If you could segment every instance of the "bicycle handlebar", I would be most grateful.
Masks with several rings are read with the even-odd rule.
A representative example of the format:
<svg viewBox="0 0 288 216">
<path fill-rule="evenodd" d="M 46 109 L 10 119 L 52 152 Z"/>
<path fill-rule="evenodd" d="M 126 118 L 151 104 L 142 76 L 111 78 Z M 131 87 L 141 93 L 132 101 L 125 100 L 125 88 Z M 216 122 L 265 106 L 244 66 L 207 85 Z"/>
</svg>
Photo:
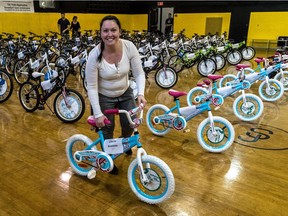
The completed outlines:
<svg viewBox="0 0 288 216">
<path fill-rule="evenodd" d="M 143 113 L 143 108 L 144 108 L 143 104 L 140 104 L 139 106 L 128 111 L 124 110 L 114 109 L 105 110 L 104 114 L 117 114 L 121 113 L 125 114 L 130 124 L 134 127 L 136 127 L 142 123 Z M 135 115 L 135 114 L 139 113 L 140 111 L 140 117 L 133 120 L 132 120 L 131 116 Z"/>
<path fill-rule="evenodd" d="M 105 110 L 105 114 L 119 114 L 119 109 L 108 109 L 110 110 Z"/>
</svg>

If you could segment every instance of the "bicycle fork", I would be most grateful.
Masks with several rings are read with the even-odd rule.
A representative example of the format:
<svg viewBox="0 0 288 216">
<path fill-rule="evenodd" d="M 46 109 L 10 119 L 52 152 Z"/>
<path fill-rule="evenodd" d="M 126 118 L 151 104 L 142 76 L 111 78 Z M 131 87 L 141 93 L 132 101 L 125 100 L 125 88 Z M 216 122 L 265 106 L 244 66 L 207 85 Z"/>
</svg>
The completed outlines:
<svg viewBox="0 0 288 216">
<path fill-rule="evenodd" d="M 147 183 L 149 183 L 149 178 L 148 180 L 147 176 L 144 172 L 144 170 L 142 162 L 142 155 L 147 155 L 146 151 L 142 148 L 139 148 L 137 151 L 137 161 L 138 167 L 140 171 L 140 177 L 142 181 L 142 182 Z M 150 169 L 150 165 L 149 163 L 146 165 L 148 169 Z"/>
<path fill-rule="evenodd" d="M 62 89 L 62 93 L 66 107 L 69 108 L 71 108 L 71 104 L 70 106 L 67 99 L 67 95 L 65 86 L 63 86 Z"/>
</svg>

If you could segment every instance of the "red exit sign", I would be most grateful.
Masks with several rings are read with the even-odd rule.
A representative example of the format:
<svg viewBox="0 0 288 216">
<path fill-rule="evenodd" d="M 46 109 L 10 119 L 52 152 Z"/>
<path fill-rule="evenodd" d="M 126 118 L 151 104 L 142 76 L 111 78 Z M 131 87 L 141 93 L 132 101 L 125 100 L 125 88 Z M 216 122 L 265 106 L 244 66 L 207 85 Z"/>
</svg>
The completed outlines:
<svg viewBox="0 0 288 216">
<path fill-rule="evenodd" d="M 163 6 L 164 4 L 163 0 L 162 2 L 157 2 L 157 6 Z"/>
</svg>

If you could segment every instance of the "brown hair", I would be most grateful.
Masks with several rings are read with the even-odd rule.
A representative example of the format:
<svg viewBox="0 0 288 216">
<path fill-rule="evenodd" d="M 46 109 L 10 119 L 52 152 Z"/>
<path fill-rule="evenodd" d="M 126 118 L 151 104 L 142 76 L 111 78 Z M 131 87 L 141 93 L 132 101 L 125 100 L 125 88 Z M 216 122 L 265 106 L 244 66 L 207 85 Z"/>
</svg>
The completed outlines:
<svg viewBox="0 0 288 216">
<path fill-rule="evenodd" d="M 101 21 L 100 24 L 100 32 L 104 21 L 111 20 L 115 22 L 118 26 L 121 31 L 121 24 L 119 20 L 116 16 L 110 15 L 105 16 Z M 105 45 L 103 41 L 101 41 L 100 44 L 100 53 L 98 57 L 98 61 L 100 62 L 102 58 L 102 53 L 104 49 Z"/>
</svg>

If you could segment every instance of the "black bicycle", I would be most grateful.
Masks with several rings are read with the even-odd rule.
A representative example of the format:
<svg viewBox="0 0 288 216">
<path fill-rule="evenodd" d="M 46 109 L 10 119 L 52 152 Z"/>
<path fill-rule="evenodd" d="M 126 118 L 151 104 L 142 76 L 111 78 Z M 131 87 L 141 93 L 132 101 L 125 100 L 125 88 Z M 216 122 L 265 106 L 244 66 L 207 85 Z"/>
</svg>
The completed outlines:
<svg viewBox="0 0 288 216">
<path fill-rule="evenodd" d="M 19 90 L 19 96 L 20 102 L 23 107 L 26 111 L 31 112 L 35 111 L 36 109 L 43 110 L 45 103 L 51 111 L 53 113 L 52 109 L 48 106 L 47 101 L 54 93 L 57 93 L 54 99 L 53 105 L 56 116 L 62 121 L 66 123 L 72 123 L 78 121 L 82 117 L 85 112 L 85 102 L 81 94 L 75 90 L 67 88 L 65 83 L 66 81 L 65 71 L 67 67 L 56 66 L 60 69 L 58 72 L 54 70 L 49 70 L 46 74 L 37 72 L 32 72 L 32 78 L 35 82 L 28 81 L 22 84 Z"/>
</svg>

